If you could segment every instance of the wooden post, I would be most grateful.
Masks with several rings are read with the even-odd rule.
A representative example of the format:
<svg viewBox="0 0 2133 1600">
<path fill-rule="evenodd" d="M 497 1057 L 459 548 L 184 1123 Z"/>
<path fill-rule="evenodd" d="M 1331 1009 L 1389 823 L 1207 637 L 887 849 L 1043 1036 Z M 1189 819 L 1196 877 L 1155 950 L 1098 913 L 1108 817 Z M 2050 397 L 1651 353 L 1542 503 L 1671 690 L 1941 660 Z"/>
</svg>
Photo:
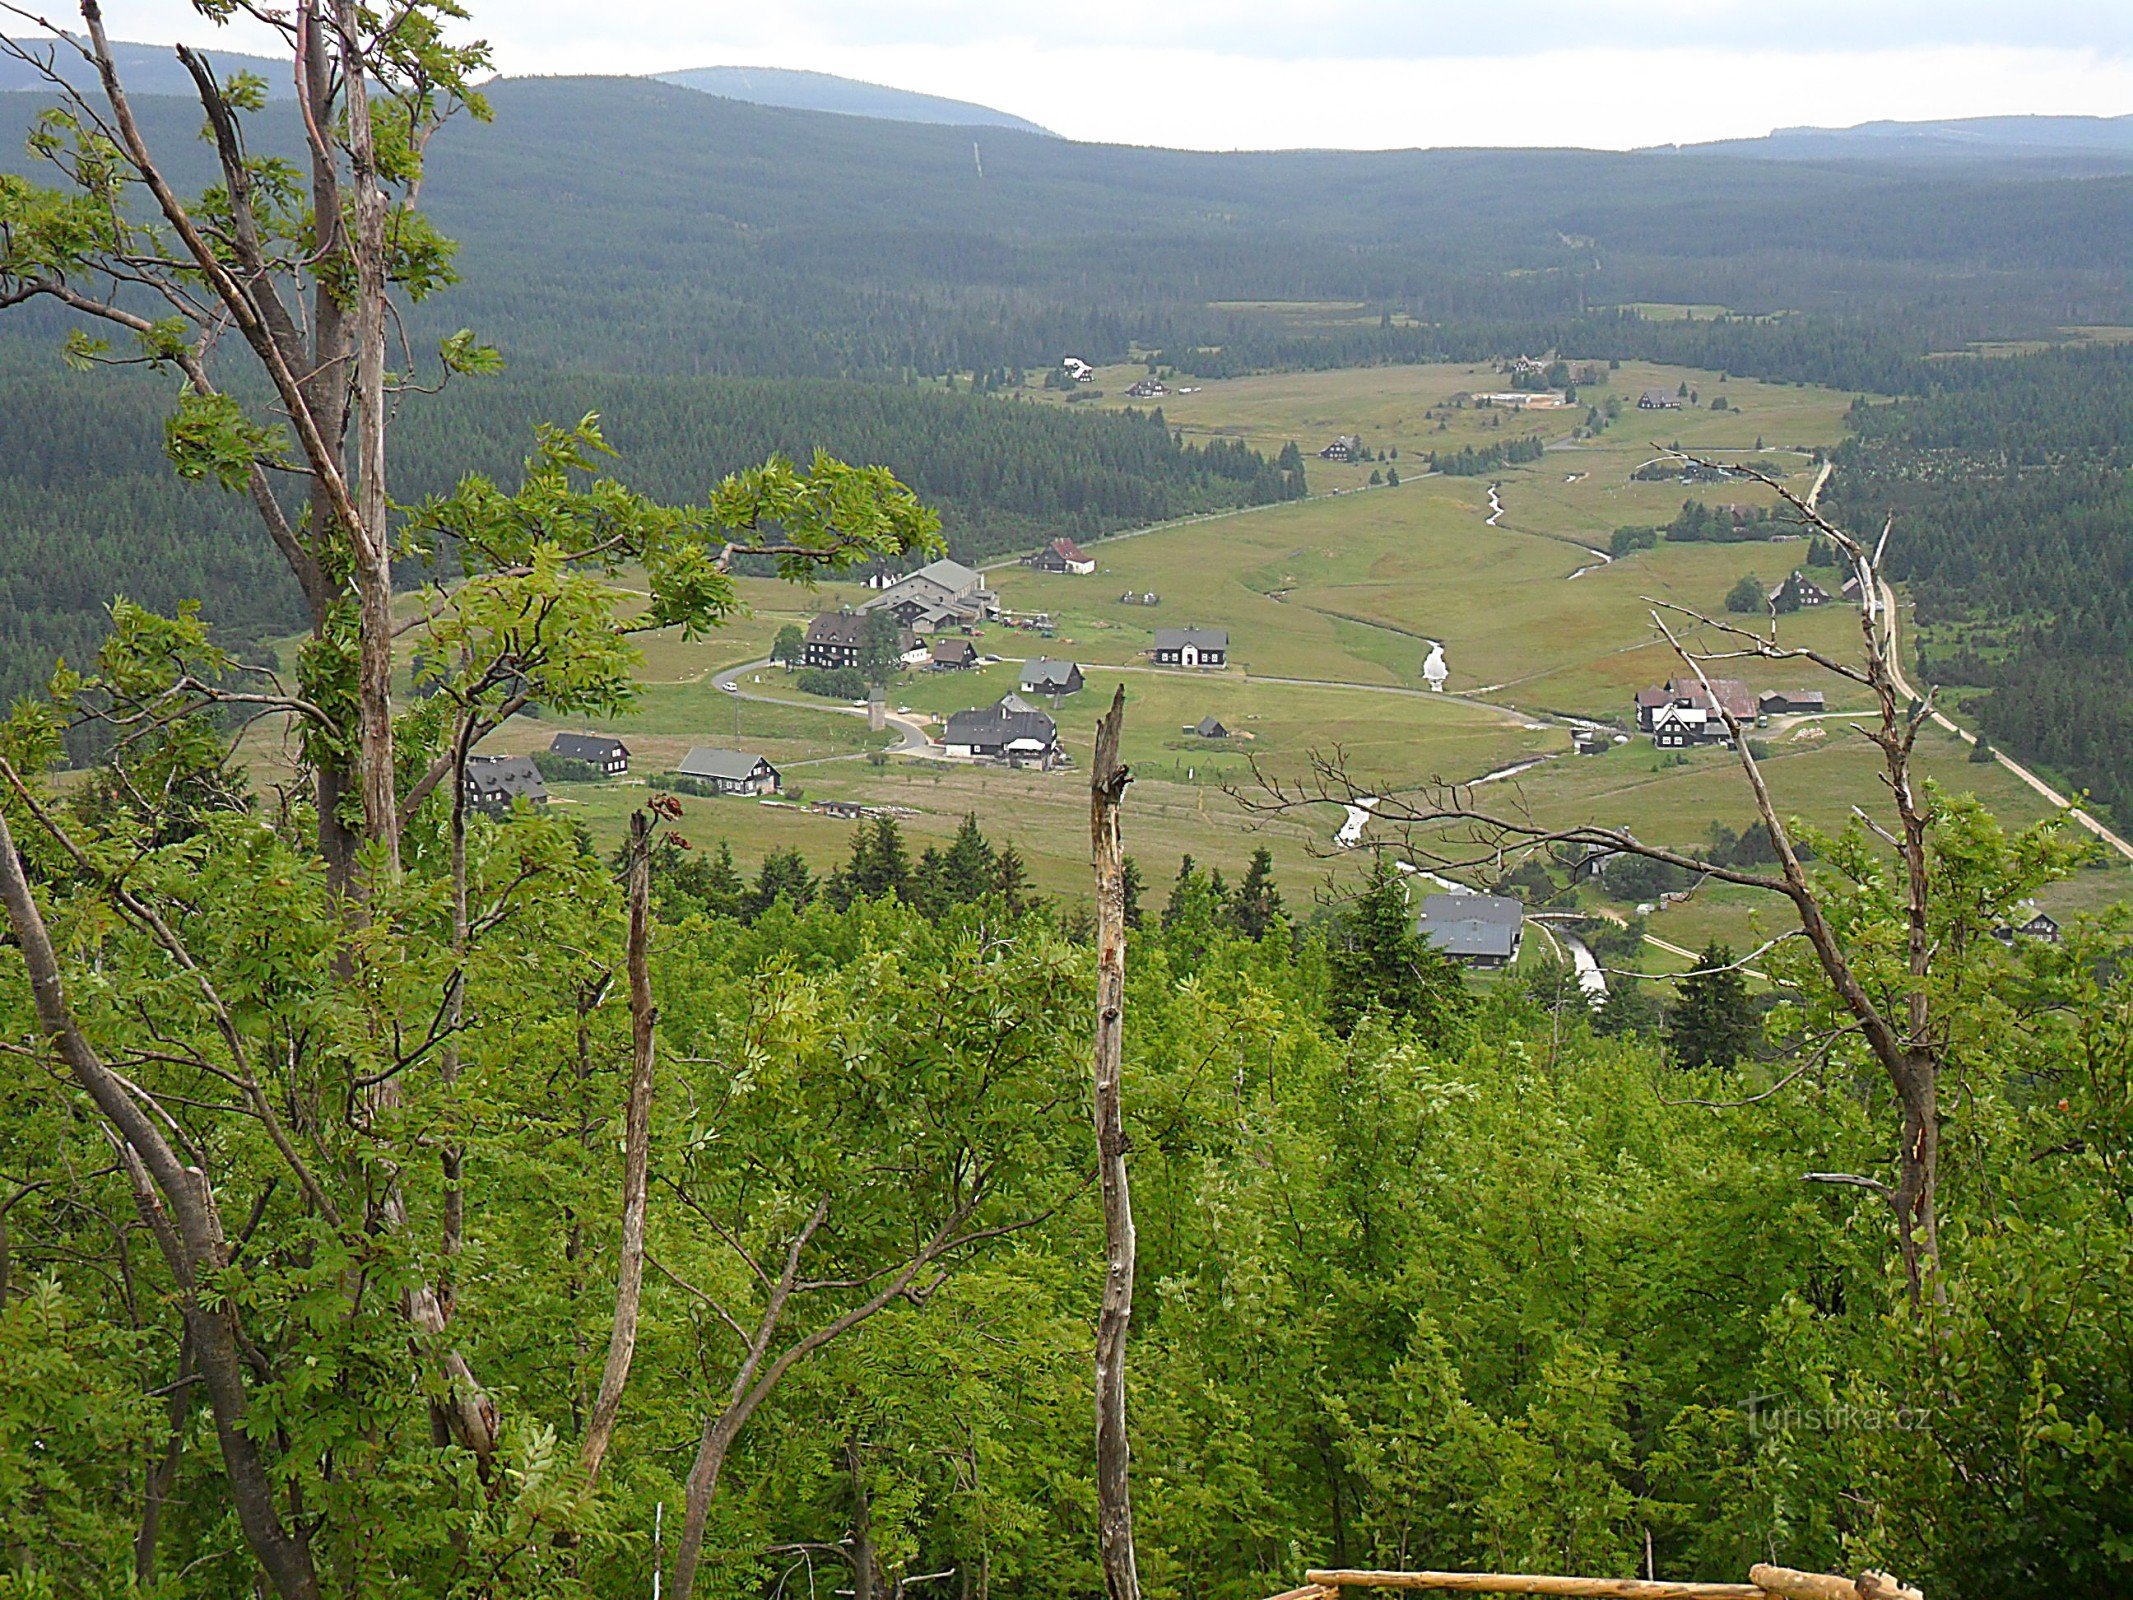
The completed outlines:
<svg viewBox="0 0 2133 1600">
<path fill-rule="evenodd" d="M 1091 778 L 1091 838 L 1095 881 L 1098 967 L 1093 1110 L 1099 1153 L 1101 1192 L 1106 1231 L 1107 1263 L 1095 1350 L 1099 1546 L 1107 1600 L 1141 1600 L 1131 1520 L 1125 1366 L 1135 1267 L 1135 1236 L 1130 1206 L 1120 1088 L 1124 994 L 1125 898 L 1120 809 L 1130 773 L 1119 761 L 1125 694 L 1120 684 L 1108 713 L 1099 721 Z"/>
</svg>

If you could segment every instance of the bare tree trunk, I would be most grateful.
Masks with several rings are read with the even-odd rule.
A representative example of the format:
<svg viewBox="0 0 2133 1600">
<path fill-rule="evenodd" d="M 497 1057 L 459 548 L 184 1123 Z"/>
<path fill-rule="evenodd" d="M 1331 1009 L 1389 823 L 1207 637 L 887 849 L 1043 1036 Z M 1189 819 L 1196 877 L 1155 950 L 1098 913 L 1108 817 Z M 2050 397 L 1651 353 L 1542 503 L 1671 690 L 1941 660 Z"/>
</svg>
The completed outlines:
<svg viewBox="0 0 2133 1600">
<path fill-rule="evenodd" d="M 628 868 L 628 938 L 626 959 L 632 1022 L 632 1073 L 627 1097 L 621 1250 L 613 1322 L 603 1376 L 581 1452 L 581 1469 L 589 1489 L 597 1481 L 616 1423 L 636 1344 L 645 1252 L 650 1112 L 654 1083 L 656 1013 L 649 976 L 649 862 L 652 823 L 645 812 L 633 813 Z"/>
<path fill-rule="evenodd" d="M 353 572 L 359 603 L 358 688 L 359 743 L 358 776 L 368 842 L 383 852 L 380 868 L 388 878 L 397 874 L 399 859 L 391 700 L 392 644 L 392 576 L 386 476 L 386 368 L 387 338 L 386 229 L 389 203 L 379 180 L 374 133 L 360 47 L 362 20 L 355 0 L 335 0 L 340 30 L 355 216 L 354 254 L 357 280 L 355 343 L 355 407 L 357 472 Z"/>
<path fill-rule="evenodd" d="M 881 1586 L 876 1548 L 871 1536 L 870 1507 L 862 1469 L 862 1461 L 857 1438 L 853 1436 L 846 1440 L 846 1458 L 854 1499 L 851 1554 L 854 1575 L 853 1600 L 874 1600 Z"/>
<path fill-rule="evenodd" d="M 1125 695 L 1120 685 L 1110 710 L 1099 723 L 1091 780 L 1091 828 L 1096 897 L 1098 967 L 1093 1103 L 1106 1234 L 1107 1266 L 1095 1350 L 1099 1548 L 1108 1600 L 1139 1600 L 1140 1592 L 1131 1518 L 1125 1365 L 1134 1286 L 1136 1240 L 1131 1210 L 1120 1089 L 1123 1034 L 1125 934 L 1124 865 L 1119 813 L 1130 774 L 1119 762 Z"/>
</svg>

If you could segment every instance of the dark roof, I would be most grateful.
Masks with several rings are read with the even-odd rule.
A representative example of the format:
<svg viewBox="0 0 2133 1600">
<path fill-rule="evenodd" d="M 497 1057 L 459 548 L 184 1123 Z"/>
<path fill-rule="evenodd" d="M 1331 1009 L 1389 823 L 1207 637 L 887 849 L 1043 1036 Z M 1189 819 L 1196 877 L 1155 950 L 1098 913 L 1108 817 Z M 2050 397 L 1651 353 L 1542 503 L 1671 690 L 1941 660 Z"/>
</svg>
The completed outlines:
<svg viewBox="0 0 2133 1600">
<path fill-rule="evenodd" d="M 930 654 L 933 661 L 940 662 L 974 660 L 978 654 L 975 645 L 966 637 L 935 638 L 930 645 Z"/>
<path fill-rule="evenodd" d="M 530 755 L 475 755 L 468 758 L 466 772 L 467 782 L 477 797 L 483 800 L 525 798 L 538 801 L 547 799 L 547 792 L 539 770 Z"/>
<path fill-rule="evenodd" d="M 856 646 L 862 641 L 866 625 L 866 618 L 859 613 L 847 610 L 818 614 L 810 624 L 806 636 L 807 642 Z"/>
<path fill-rule="evenodd" d="M 626 760 L 631 755 L 626 745 L 612 737 L 578 733 L 557 733 L 552 741 L 549 753 L 571 760 L 596 764 L 603 763 L 618 756 Z"/>
<path fill-rule="evenodd" d="M 1196 726 L 1194 731 L 1200 736 L 1209 738 L 1226 737 L 1228 730 L 1214 716 L 1210 715 L 1203 718 Z"/>
<path fill-rule="evenodd" d="M 1419 929 L 1430 942 L 1449 954 L 1509 959 L 1514 953 L 1524 918 L 1524 907 L 1514 899 L 1494 895 L 1441 893 L 1424 898 Z"/>
<path fill-rule="evenodd" d="M 1018 709 L 1003 701 L 992 706 L 957 712 L 948 719 L 943 741 L 950 745 L 1004 746 L 1031 740 L 1046 749 L 1056 743 L 1056 723 L 1047 713 L 1031 709 Z"/>
<path fill-rule="evenodd" d="M 1159 650 L 1182 649 L 1189 645 L 1202 650 L 1217 649 L 1226 651 L 1229 637 L 1226 630 L 1188 627 L 1157 629 L 1155 637 L 1155 647 Z"/>
<path fill-rule="evenodd" d="M 1024 663 L 1020 682 L 1035 693 L 1053 688 L 1068 689 L 1079 675 L 1078 664 L 1041 657 Z"/>
<path fill-rule="evenodd" d="M 764 758 L 754 753 L 722 748 L 695 747 L 675 769 L 679 775 L 696 778 L 731 781 L 743 781 L 755 775 L 759 766 L 770 765 Z"/>
<path fill-rule="evenodd" d="M 1765 692 L 1760 696 L 1759 703 L 1765 705 L 1771 704 L 1825 706 L 1825 692 L 1818 690 L 1783 690 Z"/>
</svg>

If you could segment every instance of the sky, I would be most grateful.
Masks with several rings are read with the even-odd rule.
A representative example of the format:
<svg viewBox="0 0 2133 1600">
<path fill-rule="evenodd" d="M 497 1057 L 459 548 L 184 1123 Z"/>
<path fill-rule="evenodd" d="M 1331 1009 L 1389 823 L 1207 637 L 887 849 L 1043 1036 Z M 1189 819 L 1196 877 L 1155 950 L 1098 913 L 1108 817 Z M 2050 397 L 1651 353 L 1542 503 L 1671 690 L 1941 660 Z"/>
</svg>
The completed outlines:
<svg viewBox="0 0 2133 1600">
<path fill-rule="evenodd" d="M 2133 114 L 2133 0 L 1362 0 L 757 0 L 466 0 L 505 73 L 654 73 L 716 64 L 807 68 L 987 104 L 1079 139 L 1206 149 L 1569 144 L 1613 148 L 1761 135 L 1777 127 L 2025 113 Z M 186 0 L 104 0 L 113 37 L 255 46 L 259 37 L 203 22 Z"/>
</svg>

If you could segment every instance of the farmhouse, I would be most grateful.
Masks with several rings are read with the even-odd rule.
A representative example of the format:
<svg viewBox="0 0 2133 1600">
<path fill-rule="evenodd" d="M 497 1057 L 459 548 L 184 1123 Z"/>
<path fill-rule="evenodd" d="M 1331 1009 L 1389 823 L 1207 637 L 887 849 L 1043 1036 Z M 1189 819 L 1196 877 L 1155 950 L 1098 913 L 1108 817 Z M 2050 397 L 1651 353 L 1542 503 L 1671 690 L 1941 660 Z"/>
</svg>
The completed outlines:
<svg viewBox="0 0 2133 1600">
<path fill-rule="evenodd" d="M 466 762 L 465 791 L 467 803 L 493 816 L 508 812 L 516 800 L 523 799 L 536 806 L 545 806 L 549 799 L 542 776 L 530 755 L 473 755 Z"/>
<path fill-rule="evenodd" d="M 949 754 L 977 759 L 1002 760 L 1017 765 L 1034 763 L 1047 769 L 1063 755 L 1053 718 L 1011 696 L 989 707 L 966 710 L 950 716 L 942 740 Z"/>
<path fill-rule="evenodd" d="M 1634 700 L 1639 731 L 1653 732 L 1657 713 L 1669 707 L 1700 708 L 1712 714 L 1712 720 L 1721 731 L 1715 736 L 1723 737 L 1723 719 L 1715 714 L 1722 707 L 1742 722 L 1752 722 L 1758 713 L 1758 699 L 1744 681 L 1731 679 L 1711 679 L 1708 694 L 1700 680 L 1675 678 L 1660 686 L 1639 691 Z"/>
<path fill-rule="evenodd" d="M 629 769 L 630 753 L 626 745 L 614 738 L 589 734 L 557 733 L 551 742 L 550 753 L 558 757 L 583 764 L 610 777 L 626 774 Z"/>
<path fill-rule="evenodd" d="M 1463 964 L 1486 968 L 1504 968 L 1516 959 L 1522 946 L 1524 914 L 1520 901 L 1496 895 L 1440 893 L 1425 897 L 1417 931 L 1432 944 Z"/>
<path fill-rule="evenodd" d="M 2018 936 L 2056 945 L 2062 941 L 2062 929 L 2057 920 L 2046 913 L 2035 911 L 2032 905 L 2032 914 L 2023 922 L 2011 925 L 2004 924 L 1993 929 L 1993 937 L 2011 945 Z"/>
<path fill-rule="evenodd" d="M 1227 739 L 1230 731 L 1212 715 L 1208 715 L 1196 724 L 1187 726 L 1182 731 L 1201 738 L 1212 739 Z"/>
<path fill-rule="evenodd" d="M 986 587 L 980 573 L 960 563 L 943 557 L 893 584 L 860 606 L 861 613 L 887 609 L 905 626 L 920 632 L 930 632 L 946 626 L 965 626 L 994 618 L 999 612 L 998 596 Z"/>
<path fill-rule="evenodd" d="M 936 637 L 931 643 L 927 663 L 929 670 L 968 670 L 978 665 L 979 657 L 975 644 L 967 637 L 960 636 Z"/>
<path fill-rule="evenodd" d="M 1856 604 L 1861 598 L 1861 587 L 1859 578 L 1855 575 L 1846 580 L 1841 587 L 1840 595 L 1843 600 L 1849 603 Z"/>
<path fill-rule="evenodd" d="M 1166 397 L 1170 392 L 1168 385 L 1156 378 L 1148 377 L 1137 382 L 1126 390 L 1127 397 L 1138 399 L 1150 399 Z"/>
<path fill-rule="evenodd" d="M 1678 395 L 1657 389 L 1646 389 L 1640 396 L 1637 404 L 1640 410 L 1670 410 L 1683 408 L 1683 400 Z"/>
<path fill-rule="evenodd" d="M 1080 692 L 1085 683 L 1079 664 L 1040 657 L 1024 664 L 1019 685 L 1022 694 L 1055 695 L 1068 695 Z"/>
<path fill-rule="evenodd" d="M 1338 462 L 1348 462 L 1354 460 L 1360 455 L 1362 447 L 1360 437 L 1352 435 L 1341 435 L 1319 452 L 1321 459 Z"/>
<path fill-rule="evenodd" d="M 1764 692 L 1758 699 L 1759 714 L 1766 716 L 1789 715 L 1822 715 L 1826 709 L 1826 698 L 1822 691 L 1785 690 Z"/>
<path fill-rule="evenodd" d="M 1095 572 L 1097 563 L 1091 558 L 1087 557 L 1071 539 L 1063 537 L 1053 540 L 1036 554 L 1025 559 L 1025 564 L 1039 571 L 1062 574 L 1089 575 Z"/>
<path fill-rule="evenodd" d="M 817 615 L 811 622 L 804 637 L 802 661 L 809 668 L 837 669 L 857 666 L 866 621 L 859 613 L 845 609 Z"/>
<path fill-rule="evenodd" d="M 1095 376 L 1095 369 L 1088 362 L 1069 355 L 1062 360 L 1062 369 L 1076 383 L 1092 382 Z"/>
<path fill-rule="evenodd" d="M 1828 591 L 1809 579 L 1800 570 L 1794 570 L 1787 578 L 1769 591 L 1767 597 L 1771 605 L 1782 610 L 1789 606 L 1806 607 L 1817 607 L 1828 603 L 1831 597 Z"/>
<path fill-rule="evenodd" d="M 1666 749 L 1680 749 L 1728 738 L 1724 721 L 1703 707 L 1669 703 L 1655 713 L 1650 729 L 1655 747 Z"/>
<path fill-rule="evenodd" d="M 677 776 L 695 780 L 721 794 L 738 795 L 766 795 L 778 793 L 781 785 L 780 772 L 766 759 L 753 753 L 713 747 L 695 747 L 675 769 Z"/>
<path fill-rule="evenodd" d="M 1226 630 L 1188 627 L 1177 629 L 1157 629 L 1151 654 L 1155 664 L 1193 668 L 1220 668 L 1226 665 L 1229 638 Z"/>
</svg>

